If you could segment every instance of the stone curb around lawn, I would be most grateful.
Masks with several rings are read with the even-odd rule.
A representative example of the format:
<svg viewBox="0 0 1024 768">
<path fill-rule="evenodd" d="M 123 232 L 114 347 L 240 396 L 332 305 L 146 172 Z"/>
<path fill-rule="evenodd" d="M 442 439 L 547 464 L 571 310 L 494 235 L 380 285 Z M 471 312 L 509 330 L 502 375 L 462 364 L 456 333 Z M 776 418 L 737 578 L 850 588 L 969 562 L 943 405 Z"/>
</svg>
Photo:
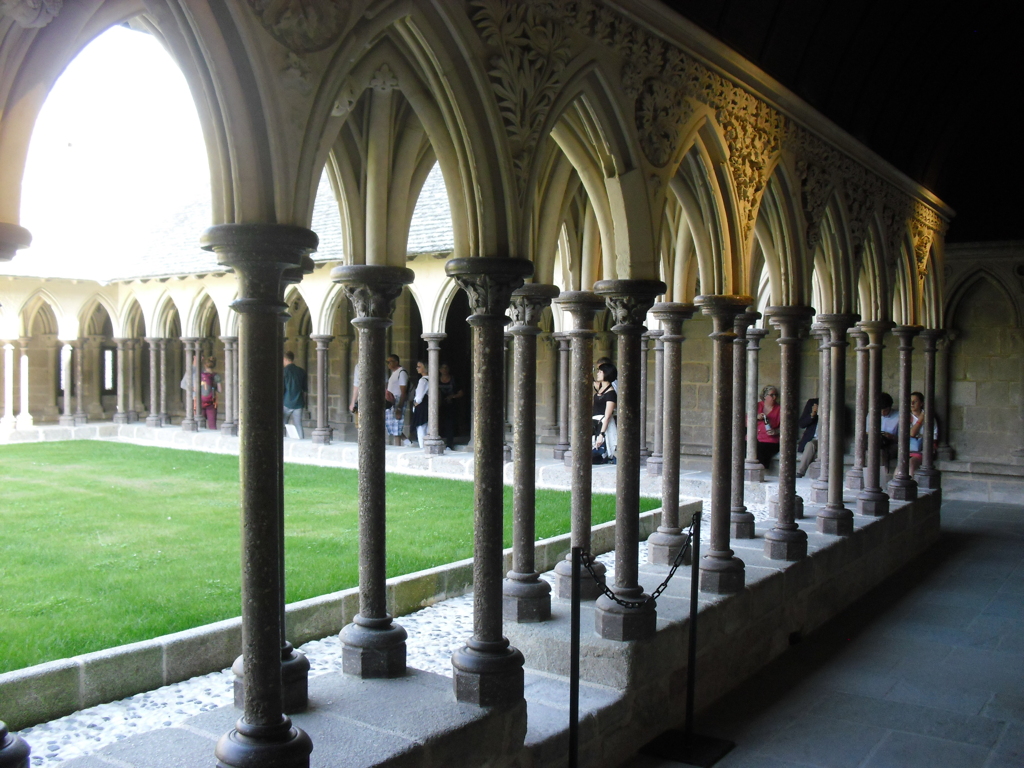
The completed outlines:
<svg viewBox="0 0 1024 768">
<path fill-rule="evenodd" d="M 241 651 L 241 621 L 239 617 L 172 634 L 0 674 L 0 718 L 13 731 L 46 722 L 98 704 L 116 700 L 229 667 Z M 393 616 L 406 615 L 431 604 L 472 591 L 472 558 L 387 580 L 388 607 Z M 288 637 L 296 646 L 339 632 L 358 610 L 358 587 L 343 590 L 287 605 Z M 536 542 L 536 566 L 540 572 L 548 571 L 569 552 L 569 533 Z M 614 548 L 615 525 L 614 520 L 592 528 L 592 553 L 601 554 Z M 645 539 L 660 525 L 660 508 L 640 515 L 640 538 Z M 701 500 L 691 500 L 680 504 L 680 517 L 685 519 L 701 506 Z M 506 571 L 511 568 L 511 548 L 504 551 Z"/>
</svg>

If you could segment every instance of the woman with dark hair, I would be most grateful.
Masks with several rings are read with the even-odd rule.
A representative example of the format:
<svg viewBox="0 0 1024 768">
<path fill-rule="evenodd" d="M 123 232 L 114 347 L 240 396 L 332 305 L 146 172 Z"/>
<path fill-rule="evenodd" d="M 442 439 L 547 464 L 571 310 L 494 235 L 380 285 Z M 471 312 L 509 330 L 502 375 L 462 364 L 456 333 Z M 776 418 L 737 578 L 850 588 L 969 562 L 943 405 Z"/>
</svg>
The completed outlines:
<svg viewBox="0 0 1024 768">
<path fill-rule="evenodd" d="M 924 426 L 924 394 L 915 391 L 911 393 L 910 401 L 911 419 L 909 445 L 909 467 L 910 475 L 913 476 L 922 463 L 923 440 L 928 438 L 921 433 Z M 933 417 L 933 433 L 931 438 L 934 442 L 938 436 L 938 419 Z"/>
<path fill-rule="evenodd" d="M 762 388 L 761 399 L 757 407 L 757 459 L 767 471 L 771 461 L 780 449 L 780 425 L 781 409 L 778 402 L 778 391 L 776 387 L 769 385 Z"/>
<path fill-rule="evenodd" d="M 593 442 L 594 455 L 599 457 L 603 448 L 605 462 L 614 463 L 617 434 L 617 430 L 614 415 L 617 404 L 617 393 L 613 385 L 617 377 L 616 367 L 609 362 L 598 365 L 595 372 L 593 410 L 594 435 Z"/>
</svg>

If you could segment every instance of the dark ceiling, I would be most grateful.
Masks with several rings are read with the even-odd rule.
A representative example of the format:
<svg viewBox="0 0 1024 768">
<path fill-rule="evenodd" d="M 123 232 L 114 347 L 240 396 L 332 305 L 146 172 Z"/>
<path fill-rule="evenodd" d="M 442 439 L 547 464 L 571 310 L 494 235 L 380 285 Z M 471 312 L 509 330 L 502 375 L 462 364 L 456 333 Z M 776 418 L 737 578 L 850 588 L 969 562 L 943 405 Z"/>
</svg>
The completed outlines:
<svg viewBox="0 0 1024 768">
<path fill-rule="evenodd" d="M 1024 97 L 1024 46 L 1021 5 L 1017 0 L 948 3 L 919 0 L 661 0 L 747 58 L 902 171 L 937 194 L 958 212 L 946 238 L 951 241 L 1024 239 L 1020 222 L 1024 157 L 1020 117 L 1012 118 L 1014 105 Z"/>
</svg>

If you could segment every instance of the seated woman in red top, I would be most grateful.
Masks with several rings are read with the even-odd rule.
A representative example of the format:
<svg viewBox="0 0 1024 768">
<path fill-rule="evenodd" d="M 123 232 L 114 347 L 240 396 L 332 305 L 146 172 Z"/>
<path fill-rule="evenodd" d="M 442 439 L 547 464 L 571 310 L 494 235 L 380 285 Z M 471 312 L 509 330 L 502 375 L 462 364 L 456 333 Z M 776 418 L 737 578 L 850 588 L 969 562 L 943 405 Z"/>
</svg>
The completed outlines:
<svg viewBox="0 0 1024 768">
<path fill-rule="evenodd" d="M 760 401 L 757 407 L 757 459 L 767 469 L 773 457 L 780 451 L 780 421 L 781 411 L 778 401 L 778 391 L 776 387 L 770 385 L 763 388 Z"/>
</svg>

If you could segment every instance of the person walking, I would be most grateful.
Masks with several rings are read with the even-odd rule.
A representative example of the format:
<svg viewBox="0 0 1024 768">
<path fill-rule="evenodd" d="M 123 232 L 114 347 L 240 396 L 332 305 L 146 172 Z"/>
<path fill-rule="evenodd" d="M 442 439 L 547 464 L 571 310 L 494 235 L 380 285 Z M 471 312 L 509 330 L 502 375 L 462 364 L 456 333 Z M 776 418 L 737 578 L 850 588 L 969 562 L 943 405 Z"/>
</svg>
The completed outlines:
<svg viewBox="0 0 1024 768">
<path fill-rule="evenodd" d="M 386 361 L 390 373 L 387 385 L 387 391 L 393 397 L 393 406 L 388 408 L 385 412 L 385 426 L 387 434 L 391 437 L 393 445 L 401 446 L 410 442 L 404 438 L 404 408 L 407 401 L 409 378 L 408 374 L 400 364 L 399 356 L 391 354 Z"/>
<path fill-rule="evenodd" d="M 305 407 L 308 384 L 306 371 L 294 364 L 294 352 L 288 350 L 284 355 L 283 361 L 284 371 L 284 381 L 283 416 L 285 426 L 291 421 L 295 428 L 299 439 L 303 439 L 302 412 Z"/>
<path fill-rule="evenodd" d="M 413 398 L 413 415 L 412 426 L 416 431 L 418 447 L 423 448 L 428 426 L 429 394 L 429 382 L 427 366 L 423 360 L 418 360 L 416 366 L 416 370 L 419 378 Z"/>
<path fill-rule="evenodd" d="M 220 374 L 215 373 L 216 361 L 215 357 L 208 357 L 204 362 L 205 369 L 200 376 L 200 404 L 202 412 L 206 419 L 207 429 L 212 430 L 216 429 L 218 403 L 218 394 L 223 391 Z"/>
</svg>

